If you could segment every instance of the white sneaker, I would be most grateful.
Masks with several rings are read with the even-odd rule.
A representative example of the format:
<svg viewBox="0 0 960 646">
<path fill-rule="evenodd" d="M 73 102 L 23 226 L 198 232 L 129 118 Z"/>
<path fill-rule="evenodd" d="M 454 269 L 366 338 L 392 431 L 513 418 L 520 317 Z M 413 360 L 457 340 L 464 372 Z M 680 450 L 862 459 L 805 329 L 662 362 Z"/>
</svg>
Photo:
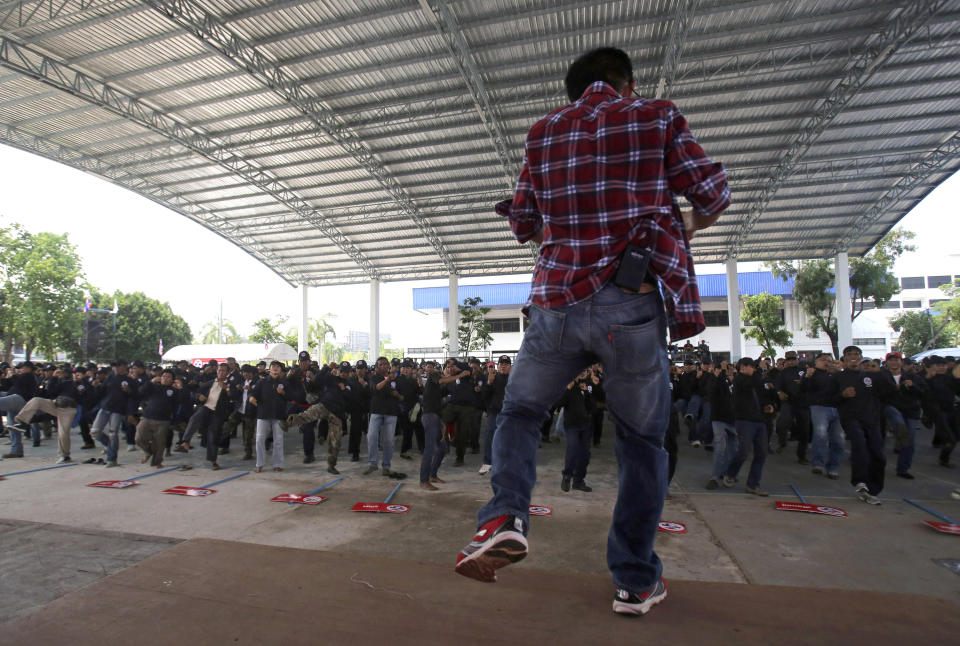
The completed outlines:
<svg viewBox="0 0 960 646">
<path fill-rule="evenodd" d="M 492 465 L 488 464 L 482 464 L 478 472 L 479 475 L 485 475 L 490 472 L 491 468 L 492 470 Z"/>
<path fill-rule="evenodd" d="M 61 456 L 56 462 L 56 464 L 61 464 L 73 462 L 69 456 Z"/>
<path fill-rule="evenodd" d="M 127 448 L 127 452 L 134 452 L 138 450 L 139 449 L 135 446 L 137 445 L 128 445 Z"/>
</svg>

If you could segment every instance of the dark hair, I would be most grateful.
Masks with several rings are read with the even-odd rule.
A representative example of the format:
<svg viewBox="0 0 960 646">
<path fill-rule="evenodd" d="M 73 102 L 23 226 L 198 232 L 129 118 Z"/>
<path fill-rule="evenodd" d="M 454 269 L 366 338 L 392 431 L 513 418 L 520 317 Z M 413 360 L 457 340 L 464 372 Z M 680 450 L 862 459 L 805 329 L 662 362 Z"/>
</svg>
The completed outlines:
<svg viewBox="0 0 960 646">
<path fill-rule="evenodd" d="M 576 59 L 571 65 L 565 78 L 565 84 L 568 96 L 571 102 L 576 101 L 591 84 L 597 81 L 604 81 L 610 84 L 615 90 L 619 91 L 633 80 L 632 64 L 628 55 L 618 48 L 604 47 L 589 51 Z"/>
<path fill-rule="evenodd" d="M 161 375 L 164 374 L 170 374 L 175 377 L 176 377 L 174 370 L 170 368 L 167 368 L 162 371 Z"/>
<path fill-rule="evenodd" d="M 271 361 L 270 365 L 271 369 L 274 365 L 280 366 L 283 369 L 284 365 L 281 361 L 277 360 L 273 360 L 274 361 Z"/>
</svg>

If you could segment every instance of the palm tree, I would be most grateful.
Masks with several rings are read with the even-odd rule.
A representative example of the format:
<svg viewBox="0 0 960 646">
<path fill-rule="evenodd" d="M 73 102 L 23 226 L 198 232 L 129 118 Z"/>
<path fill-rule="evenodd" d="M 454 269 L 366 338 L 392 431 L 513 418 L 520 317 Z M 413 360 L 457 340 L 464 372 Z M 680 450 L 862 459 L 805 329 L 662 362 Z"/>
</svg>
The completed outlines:
<svg viewBox="0 0 960 646">
<path fill-rule="evenodd" d="M 216 319 L 203 325 L 198 336 L 198 342 L 202 344 L 218 344 L 220 319 Z M 223 326 L 223 342 L 227 344 L 244 343 L 244 338 L 238 333 L 234 325 L 229 321 L 225 319 L 222 324 Z"/>
<path fill-rule="evenodd" d="M 307 332 L 308 333 L 307 342 L 308 347 L 315 347 L 317 356 L 321 357 L 324 344 L 328 335 L 336 339 L 335 331 L 332 325 L 327 320 L 335 318 L 335 314 L 327 313 L 319 319 L 310 319 Z"/>
</svg>

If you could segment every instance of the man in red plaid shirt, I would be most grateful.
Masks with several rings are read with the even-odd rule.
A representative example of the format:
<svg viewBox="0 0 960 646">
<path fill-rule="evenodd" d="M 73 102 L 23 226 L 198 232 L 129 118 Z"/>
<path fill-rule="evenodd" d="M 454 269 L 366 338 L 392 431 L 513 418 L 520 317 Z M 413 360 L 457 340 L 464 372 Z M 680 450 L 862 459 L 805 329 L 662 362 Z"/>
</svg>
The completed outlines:
<svg viewBox="0 0 960 646">
<path fill-rule="evenodd" d="M 496 570 L 526 557 L 530 494 L 535 483 L 539 428 L 568 383 L 587 366 L 598 361 L 605 365 L 607 406 L 616 422 L 619 492 L 607 543 L 607 559 L 615 587 L 613 611 L 626 614 L 643 614 L 667 596 L 661 562 L 652 548 L 667 488 L 667 454 L 662 447 L 670 408 L 666 328 L 674 341 L 695 335 L 705 329 L 688 241 L 694 232 L 712 225 L 730 202 L 725 171 L 705 155 L 677 107 L 668 101 L 632 98 L 635 86 L 630 58 L 620 49 L 602 48 L 586 53 L 573 62 L 564 81 L 571 103 L 541 118 L 528 132 L 523 166 L 513 199 L 496 205 L 497 213 L 507 218 L 520 244 L 532 240 L 541 244 L 528 306 L 530 321 L 508 383 L 494 441 L 491 480 L 493 499 L 478 512 L 478 532 L 457 557 L 456 572 L 486 582 L 496 581 Z M 681 212 L 676 197 L 683 196 L 693 207 Z"/>
</svg>

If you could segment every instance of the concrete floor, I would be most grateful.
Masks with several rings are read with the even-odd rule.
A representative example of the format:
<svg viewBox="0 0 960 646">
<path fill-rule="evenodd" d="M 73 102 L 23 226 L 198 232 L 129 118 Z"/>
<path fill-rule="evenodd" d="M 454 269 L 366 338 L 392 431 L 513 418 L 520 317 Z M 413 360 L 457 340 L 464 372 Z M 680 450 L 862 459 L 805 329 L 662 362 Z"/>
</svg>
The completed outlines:
<svg viewBox="0 0 960 646">
<path fill-rule="evenodd" d="M 269 502 L 278 493 L 303 493 L 331 480 L 323 462 L 303 466 L 298 434 L 287 435 L 287 470 L 249 475 L 216 487 L 218 493 L 202 499 L 161 494 L 162 489 L 178 485 L 200 486 L 251 469 L 253 463 L 240 461 L 236 449 L 220 461 L 224 469 L 214 473 L 204 466 L 200 449 L 166 459 L 167 466 L 190 464 L 194 469 L 157 475 L 127 489 L 111 490 L 85 486 L 97 480 L 130 478 L 155 471 L 139 462 L 139 453 L 120 452 L 121 468 L 84 465 L 13 476 L 0 482 L 0 530 L 0 549 L 1 559 L 0 620 L 19 615 L 95 578 L 106 576 L 180 540 L 200 538 L 449 564 L 472 534 L 476 510 L 489 495 L 487 479 L 477 474 L 481 456 L 467 455 L 467 467 L 442 466 L 440 474 L 447 482 L 439 492 L 425 492 L 416 487 L 418 461 L 407 462 L 395 457 L 394 467 L 411 475 L 392 501 L 412 506 L 408 515 L 351 513 L 353 503 L 383 501 L 396 482 L 377 474 L 361 476 L 366 462 L 340 462 L 344 480 L 323 493 L 329 499 L 316 507 Z M 950 499 L 949 491 L 960 486 L 960 474 L 938 467 L 927 437 L 921 437 L 912 483 L 891 476 L 878 508 L 855 501 L 849 483 L 815 476 L 787 453 L 769 456 L 762 481 L 772 497 L 759 499 L 736 489 L 704 490 L 711 454 L 684 445 L 663 519 L 687 524 L 686 535 L 659 534 L 657 544 L 667 579 L 915 593 L 960 602 L 960 577 L 933 559 L 960 559 L 960 537 L 936 533 L 921 523 L 931 517 L 901 501 L 904 495 L 960 520 L 960 501 Z M 530 556 L 515 568 L 562 573 L 605 574 L 605 539 L 614 497 L 616 468 L 609 427 L 602 447 L 594 450 L 588 479 L 594 493 L 559 491 L 563 444 L 547 443 L 541 451 L 533 503 L 553 507 L 553 516 L 531 519 Z M 848 519 L 775 511 L 774 499 L 796 500 L 789 484 L 795 484 L 810 501 L 845 508 Z M 26 450 L 28 458 L 0 461 L 0 474 L 54 464 L 56 439 Z M 60 582 L 57 573 L 70 571 L 77 583 Z M 78 459 L 100 452 L 74 450 Z M 84 544 L 93 535 L 96 550 Z M 849 467 L 842 467 L 841 478 L 849 477 Z M 27 544 L 25 552 L 10 548 Z"/>
</svg>

